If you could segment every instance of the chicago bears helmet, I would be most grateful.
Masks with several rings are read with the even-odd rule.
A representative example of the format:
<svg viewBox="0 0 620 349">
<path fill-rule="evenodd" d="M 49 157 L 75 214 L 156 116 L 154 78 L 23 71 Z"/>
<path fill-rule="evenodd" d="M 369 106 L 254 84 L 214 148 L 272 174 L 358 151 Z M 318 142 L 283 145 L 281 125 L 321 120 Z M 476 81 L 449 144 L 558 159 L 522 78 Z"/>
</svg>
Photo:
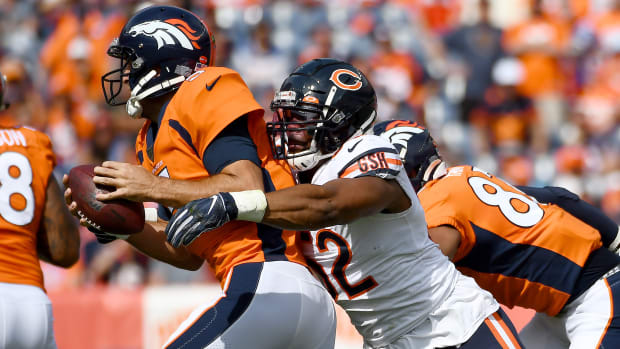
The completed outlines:
<svg viewBox="0 0 620 349">
<path fill-rule="evenodd" d="M 386 139 L 398 150 L 406 171 L 416 192 L 422 188 L 426 182 L 435 178 L 445 173 L 445 164 L 442 160 L 437 150 L 437 146 L 430 134 L 429 131 L 415 122 L 407 120 L 391 120 L 378 123 L 373 127 L 373 133 Z"/>
<path fill-rule="evenodd" d="M 141 112 L 140 99 L 157 97 L 177 89 L 184 80 L 196 70 L 213 64 L 215 52 L 215 39 L 206 25 L 198 16 L 184 9 L 172 6 L 151 6 L 137 12 L 124 26 L 118 38 L 114 39 L 106 52 L 110 56 L 120 60 L 119 68 L 111 71 L 102 76 L 102 86 L 106 102 L 110 105 L 119 105 L 127 103 L 127 110 L 131 117 L 139 117 Z M 128 81 L 131 92 L 129 97 L 122 94 L 124 81 Z"/>
<path fill-rule="evenodd" d="M 361 71 L 349 64 L 338 60 L 322 58 L 310 61 L 300 66 L 286 78 L 271 104 L 271 109 L 274 113 L 272 122 L 267 122 L 267 129 L 270 136 L 274 157 L 278 159 L 286 159 L 291 167 L 298 171 L 304 171 L 312 169 L 322 160 L 334 154 L 342 145 L 348 139 L 362 134 L 369 130 L 376 117 L 376 95 L 373 87 Z M 305 131 L 312 139 L 301 149 L 290 140 L 301 131 Z"/>
</svg>

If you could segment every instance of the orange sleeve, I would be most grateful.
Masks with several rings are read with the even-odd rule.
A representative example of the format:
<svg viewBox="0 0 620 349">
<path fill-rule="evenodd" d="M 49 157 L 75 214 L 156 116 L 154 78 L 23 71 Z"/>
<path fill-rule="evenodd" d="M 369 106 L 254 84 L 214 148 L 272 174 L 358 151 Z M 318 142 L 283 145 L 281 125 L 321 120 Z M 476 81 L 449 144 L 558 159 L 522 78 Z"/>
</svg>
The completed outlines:
<svg viewBox="0 0 620 349">
<path fill-rule="evenodd" d="M 453 216 L 439 216 L 433 218 L 432 223 L 427 218 L 427 224 L 429 229 L 431 228 L 438 227 L 443 225 L 447 225 L 455 228 L 459 232 L 461 239 L 460 243 L 453 259 L 452 260 L 453 262 L 457 262 L 468 254 L 471 249 L 475 243 L 475 235 L 467 234 L 467 230 L 463 224 Z"/>
<path fill-rule="evenodd" d="M 251 117 L 262 117 L 264 112 L 239 74 L 231 69 L 214 67 L 205 69 L 205 73 L 193 80 L 185 82 L 178 92 L 178 103 L 175 103 L 175 114 L 181 118 L 180 123 L 188 125 L 187 129 L 190 133 L 196 149 L 201 157 L 207 147 L 220 132 L 233 121 L 239 117 L 249 113 Z"/>
<path fill-rule="evenodd" d="M 423 207 L 428 228 L 433 228 L 445 225 L 451 226 L 458 230 L 460 234 L 461 240 L 453 261 L 455 262 L 467 255 L 476 242 L 475 236 L 467 218 L 463 216 L 462 211 L 457 205 L 467 205 L 467 200 L 457 198 L 462 195 L 460 177 L 451 177 L 429 182 L 423 190 L 419 192 L 418 196 Z"/>
</svg>

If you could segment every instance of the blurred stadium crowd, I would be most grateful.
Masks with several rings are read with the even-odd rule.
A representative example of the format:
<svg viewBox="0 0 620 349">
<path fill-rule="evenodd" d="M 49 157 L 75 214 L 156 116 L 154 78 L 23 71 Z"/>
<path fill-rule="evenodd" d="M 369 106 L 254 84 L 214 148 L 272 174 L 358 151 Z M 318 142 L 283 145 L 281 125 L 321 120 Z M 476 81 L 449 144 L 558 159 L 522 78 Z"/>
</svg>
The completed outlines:
<svg viewBox="0 0 620 349">
<path fill-rule="evenodd" d="M 379 119 L 412 119 L 427 125 L 451 165 L 468 163 L 498 174 L 515 184 L 564 186 L 582 196 L 620 223 L 620 0 L 292 0 L 201 0 L 142 2 L 127 0 L 1 0 L 0 5 L 0 71 L 7 76 L 10 109 L 0 114 L 0 121 L 16 121 L 45 131 L 51 138 L 60 163 L 56 170 L 59 179 L 75 165 L 113 160 L 135 163 L 134 138 L 142 122 L 128 118 L 123 107 L 109 108 L 103 100 L 100 77 L 111 68 L 105 49 L 135 10 L 156 2 L 181 6 L 202 16 L 217 38 L 216 64 L 238 70 L 266 110 L 279 84 L 295 66 L 312 58 L 333 57 L 349 61 L 366 73 L 379 94 Z M 47 289 L 102 284 L 130 286 L 164 283 L 213 281 L 209 270 L 191 274 L 142 257 L 124 242 L 99 245 L 85 228 L 82 232 L 82 257 L 79 265 L 67 271 L 44 265 Z"/>
</svg>

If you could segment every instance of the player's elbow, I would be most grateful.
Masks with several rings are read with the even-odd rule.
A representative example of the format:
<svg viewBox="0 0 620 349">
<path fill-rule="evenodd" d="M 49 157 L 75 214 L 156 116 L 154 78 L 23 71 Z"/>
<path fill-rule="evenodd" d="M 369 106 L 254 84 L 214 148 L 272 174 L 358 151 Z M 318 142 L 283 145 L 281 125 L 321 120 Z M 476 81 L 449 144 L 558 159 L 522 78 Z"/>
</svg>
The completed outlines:
<svg viewBox="0 0 620 349">
<path fill-rule="evenodd" d="M 79 253 L 79 248 L 74 249 L 68 249 L 62 253 L 57 255 L 52 262 L 55 265 L 64 268 L 69 268 L 76 264 L 79 259 L 80 254 Z"/>
</svg>

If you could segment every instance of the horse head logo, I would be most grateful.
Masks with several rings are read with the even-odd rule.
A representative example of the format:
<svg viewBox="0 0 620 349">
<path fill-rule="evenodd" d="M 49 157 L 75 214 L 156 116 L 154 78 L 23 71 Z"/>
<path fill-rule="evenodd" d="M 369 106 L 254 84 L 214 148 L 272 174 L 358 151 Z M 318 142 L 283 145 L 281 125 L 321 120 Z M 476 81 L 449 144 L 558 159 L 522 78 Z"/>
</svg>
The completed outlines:
<svg viewBox="0 0 620 349">
<path fill-rule="evenodd" d="M 128 34 L 134 37 L 139 35 L 143 35 L 154 38 L 156 40 L 158 49 L 165 45 L 180 45 L 184 48 L 190 50 L 202 48 L 195 42 L 199 39 L 199 35 L 193 35 L 196 31 L 192 29 L 186 22 L 178 19 L 169 19 L 164 21 L 156 20 L 138 24 L 130 28 Z"/>
</svg>

